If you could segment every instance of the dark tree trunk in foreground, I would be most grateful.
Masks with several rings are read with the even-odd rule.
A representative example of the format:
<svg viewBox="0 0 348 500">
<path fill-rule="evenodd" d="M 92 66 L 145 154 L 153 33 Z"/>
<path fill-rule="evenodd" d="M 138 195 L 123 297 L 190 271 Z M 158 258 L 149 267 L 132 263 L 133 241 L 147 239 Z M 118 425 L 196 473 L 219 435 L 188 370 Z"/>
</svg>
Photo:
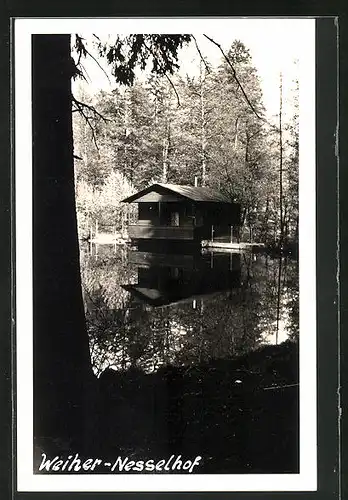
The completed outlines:
<svg viewBox="0 0 348 500">
<path fill-rule="evenodd" d="M 86 432 L 83 416 L 87 409 L 88 394 L 93 378 L 91 367 L 81 288 L 74 186 L 72 119 L 71 110 L 71 84 L 72 68 L 70 56 L 70 35 L 33 35 L 33 69 L 33 208 L 34 214 L 33 237 L 34 269 L 34 432 L 40 446 L 42 436 L 73 443 L 72 439 L 82 439 L 82 434 Z"/>
</svg>

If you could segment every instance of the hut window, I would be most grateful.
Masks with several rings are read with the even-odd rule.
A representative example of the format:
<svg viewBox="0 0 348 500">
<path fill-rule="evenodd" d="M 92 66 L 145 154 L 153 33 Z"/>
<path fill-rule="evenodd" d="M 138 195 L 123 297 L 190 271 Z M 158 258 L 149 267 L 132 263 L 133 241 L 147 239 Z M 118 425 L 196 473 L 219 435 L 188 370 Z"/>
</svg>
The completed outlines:
<svg viewBox="0 0 348 500">
<path fill-rule="evenodd" d="M 179 226 L 179 212 L 171 212 L 171 226 Z"/>
</svg>

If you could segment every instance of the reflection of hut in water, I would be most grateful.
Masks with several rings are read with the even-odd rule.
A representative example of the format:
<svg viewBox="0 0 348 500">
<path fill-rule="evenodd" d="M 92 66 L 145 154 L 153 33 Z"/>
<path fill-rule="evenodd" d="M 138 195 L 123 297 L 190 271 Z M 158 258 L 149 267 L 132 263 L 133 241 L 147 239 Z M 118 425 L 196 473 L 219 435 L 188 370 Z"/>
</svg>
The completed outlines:
<svg viewBox="0 0 348 500">
<path fill-rule="evenodd" d="M 155 241 L 156 243 L 169 241 L 171 245 L 176 242 L 194 245 L 200 244 L 202 240 L 222 237 L 231 240 L 238 236 L 240 223 L 240 205 L 234 202 L 221 192 L 210 188 L 157 183 L 123 200 L 123 202 L 138 204 L 138 220 L 136 224 L 132 224 L 128 226 L 129 236 L 132 241 L 142 245 L 142 249 L 149 248 L 149 243 Z"/>
<path fill-rule="evenodd" d="M 240 254 L 236 253 L 221 255 L 212 254 L 198 255 L 153 254 L 148 252 L 137 252 L 131 254 L 130 261 L 138 265 L 138 280 L 136 284 L 121 285 L 138 300 L 154 306 L 162 306 L 224 291 L 232 291 L 240 286 L 241 279 Z"/>
</svg>

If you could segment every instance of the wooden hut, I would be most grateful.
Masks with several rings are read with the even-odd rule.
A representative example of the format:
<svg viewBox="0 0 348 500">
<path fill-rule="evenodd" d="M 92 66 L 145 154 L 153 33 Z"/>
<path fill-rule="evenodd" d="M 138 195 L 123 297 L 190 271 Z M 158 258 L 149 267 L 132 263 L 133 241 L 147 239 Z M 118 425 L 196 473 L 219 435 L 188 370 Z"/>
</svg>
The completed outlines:
<svg viewBox="0 0 348 500">
<path fill-rule="evenodd" d="M 148 240 L 167 240 L 181 242 L 199 243 L 203 240 L 210 240 L 215 235 L 231 238 L 238 233 L 238 228 L 240 224 L 240 205 L 232 201 L 220 191 L 211 188 L 169 184 L 156 183 L 130 196 L 122 201 L 126 203 L 138 203 L 138 220 L 136 224 L 131 224 L 128 229 L 131 240 L 139 241 Z"/>
</svg>

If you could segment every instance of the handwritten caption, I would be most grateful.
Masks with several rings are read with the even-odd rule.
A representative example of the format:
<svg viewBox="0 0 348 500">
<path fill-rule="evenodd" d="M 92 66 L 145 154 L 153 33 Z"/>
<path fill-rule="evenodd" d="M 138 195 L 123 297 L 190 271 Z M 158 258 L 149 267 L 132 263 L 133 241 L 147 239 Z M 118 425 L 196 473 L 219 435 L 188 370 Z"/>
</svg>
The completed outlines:
<svg viewBox="0 0 348 500">
<path fill-rule="evenodd" d="M 46 454 L 42 453 L 42 459 L 39 467 L 39 471 L 54 472 L 94 472 L 101 469 L 113 472 L 140 472 L 144 471 L 149 472 L 163 472 L 182 471 L 185 473 L 192 473 L 195 467 L 199 466 L 202 457 L 198 456 L 192 459 L 183 459 L 181 455 L 171 455 L 169 459 L 161 459 L 156 461 L 152 459 L 140 460 L 132 460 L 128 457 L 124 457 L 118 456 L 113 462 L 105 461 L 100 458 L 88 458 L 84 460 L 80 458 L 78 453 L 66 457 L 56 456 L 53 458 L 48 458 Z"/>
</svg>

